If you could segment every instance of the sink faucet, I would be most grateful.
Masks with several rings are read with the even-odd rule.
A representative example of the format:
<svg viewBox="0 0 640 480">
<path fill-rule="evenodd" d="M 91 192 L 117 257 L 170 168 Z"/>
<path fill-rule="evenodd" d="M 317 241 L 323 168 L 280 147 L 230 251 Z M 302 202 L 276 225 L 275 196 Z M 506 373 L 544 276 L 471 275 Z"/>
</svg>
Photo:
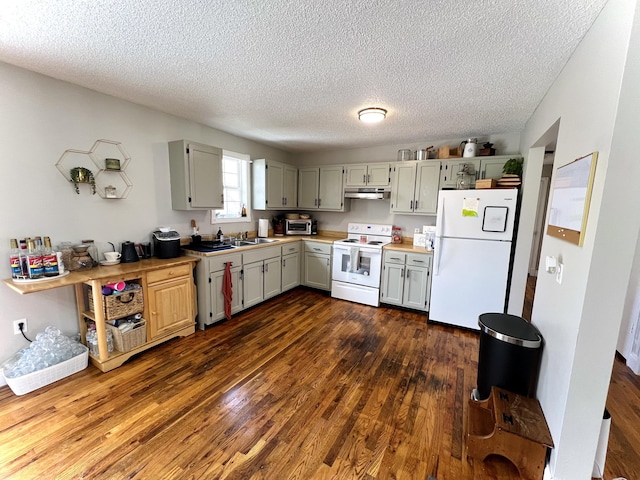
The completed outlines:
<svg viewBox="0 0 640 480">
<path fill-rule="evenodd" d="M 246 239 L 246 238 L 243 234 L 243 232 L 239 232 L 236 236 L 236 240 L 241 240 L 239 241 Z"/>
</svg>

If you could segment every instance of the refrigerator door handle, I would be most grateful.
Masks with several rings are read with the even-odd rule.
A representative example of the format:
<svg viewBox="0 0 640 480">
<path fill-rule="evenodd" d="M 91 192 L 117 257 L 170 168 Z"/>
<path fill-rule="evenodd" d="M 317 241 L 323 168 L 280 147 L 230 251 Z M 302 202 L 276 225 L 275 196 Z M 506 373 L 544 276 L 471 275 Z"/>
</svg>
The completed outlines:
<svg viewBox="0 0 640 480">
<path fill-rule="evenodd" d="M 444 197 L 440 196 L 439 198 L 436 219 L 436 234 L 435 232 L 436 239 L 442 236 L 444 227 L 443 222 L 444 224 L 444 216 L 445 204 Z"/>
<path fill-rule="evenodd" d="M 437 236 L 435 237 L 434 254 L 434 258 L 433 275 L 436 276 L 439 274 L 439 269 L 441 253 L 441 245 L 442 241 L 441 237 Z"/>
<path fill-rule="evenodd" d="M 433 274 L 434 276 L 439 274 L 439 269 L 441 253 L 442 240 L 442 236 L 444 228 L 444 218 L 445 202 L 443 196 L 439 196 L 436 220 L 435 245 L 434 246 L 434 263 Z"/>
</svg>

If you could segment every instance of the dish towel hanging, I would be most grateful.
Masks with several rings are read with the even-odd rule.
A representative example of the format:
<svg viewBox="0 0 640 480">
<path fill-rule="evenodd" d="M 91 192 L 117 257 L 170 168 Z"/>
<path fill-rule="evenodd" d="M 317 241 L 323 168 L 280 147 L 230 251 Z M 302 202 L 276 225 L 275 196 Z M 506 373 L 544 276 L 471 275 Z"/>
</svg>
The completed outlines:
<svg viewBox="0 0 640 480">
<path fill-rule="evenodd" d="M 225 268 L 223 278 L 223 282 L 222 291 L 224 298 L 224 310 L 226 318 L 229 320 L 231 319 L 232 299 L 233 294 L 232 289 L 232 279 L 231 270 L 232 262 L 225 263 Z"/>
<path fill-rule="evenodd" d="M 349 271 L 352 272 L 357 272 L 359 268 L 359 251 L 360 251 L 358 247 L 350 247 L 350 266 Z"/>
</svg>

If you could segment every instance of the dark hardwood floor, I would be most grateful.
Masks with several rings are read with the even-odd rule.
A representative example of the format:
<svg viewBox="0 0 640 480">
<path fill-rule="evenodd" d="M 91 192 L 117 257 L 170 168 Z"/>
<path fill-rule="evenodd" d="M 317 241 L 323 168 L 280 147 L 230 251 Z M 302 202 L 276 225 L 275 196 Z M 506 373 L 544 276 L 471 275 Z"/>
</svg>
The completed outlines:
<svg viewBox="0 0 640 480">
<path fill-rule="evenodd" d="M 449 327 L 425 324 L 425 315 L 385 307 L 378 309 L 334 299 L 315 291 L 296 289 L 202 332 L 158 346 L 106 374 L 93 367 L 24 396 L 15 396 L 7 386 L 0 389 L 0 478 L 211 479 L 322 479 L 326 478 L 363 479 L 518 479 L 515 467 L 499 457 L 473 463 L 466 461 L 464 437 L 468 398 L 476 380 L 478 334 Z M 608 475 L 629 475 L 640 470 L 640 460 L 625 449 L 637 445 L 638 435 L 631 425 L 613 422 Z M 640 385 L 616 362 L 611 394 L 623 392 L 610 407 L 614 420 L 638 416 Z"/>
</svg>

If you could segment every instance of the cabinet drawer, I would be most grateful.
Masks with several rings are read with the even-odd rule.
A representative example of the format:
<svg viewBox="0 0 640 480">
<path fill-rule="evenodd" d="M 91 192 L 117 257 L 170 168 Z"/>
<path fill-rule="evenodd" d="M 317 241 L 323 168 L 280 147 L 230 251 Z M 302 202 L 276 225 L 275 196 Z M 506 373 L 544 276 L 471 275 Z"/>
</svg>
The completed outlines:
<svg viewBox="0 0 640 480">
<path fill-rule="evenodd" d="M 305 251 L 308 252 L 323 254 L 331 254 L 332 248 L 332 244 L 328 243 L 312 242 L 305 242 Z"/>
<path fill-rule="evenodd" d="M 283 245 L 281 248 L 281 252 L 283 256 L 286 255 L 294 253 L 299 253 L 300 251 L 300 242 L 290 243 L 292 244 Z"/>
<path fill-rule="evenodd" d="M 423 254 L 409 253 L 406 258 L 406 264 L 408 265 L 415 266 L 430 267 L 431 263 L 432 256 L 427 254 Z"/>
<path fill-rule="evenodd" d="M 209 263 L 209 272 L 215 272 L 219 271 L 224 270 L 226 262 L 231 262 L 233 267 L 240 266 L 242 265 L 242 256 L 238 253 L 239 254 L 225 255 L 209 257 L 208 261 Z"/>
<path fill-rule="evenodd" d="M 271 258 L 278 257 L 281 255 L 281 246 L 269 246 L 271 247 L 259 248 L 255 248 L 255 249 L 242 254 L 242 258 L 243 264 L 246 264 Z"/>
<path fill-rule="evenodd" d="M 156 283 L 182 276 L 190 275 L 191 271 L 191 263 L 188 264 L 180 265 L 162 269 L 161 270 L 151 271 L 147 273 L 147 282 L 150 284 Z"/>
<path fill-rule="evenodd" d="M 394 251 L 384 252 L 384 262 L 386 263 L 403 264 L 404 266 L 406 254 L 401 252 Z"/>
</svg>

